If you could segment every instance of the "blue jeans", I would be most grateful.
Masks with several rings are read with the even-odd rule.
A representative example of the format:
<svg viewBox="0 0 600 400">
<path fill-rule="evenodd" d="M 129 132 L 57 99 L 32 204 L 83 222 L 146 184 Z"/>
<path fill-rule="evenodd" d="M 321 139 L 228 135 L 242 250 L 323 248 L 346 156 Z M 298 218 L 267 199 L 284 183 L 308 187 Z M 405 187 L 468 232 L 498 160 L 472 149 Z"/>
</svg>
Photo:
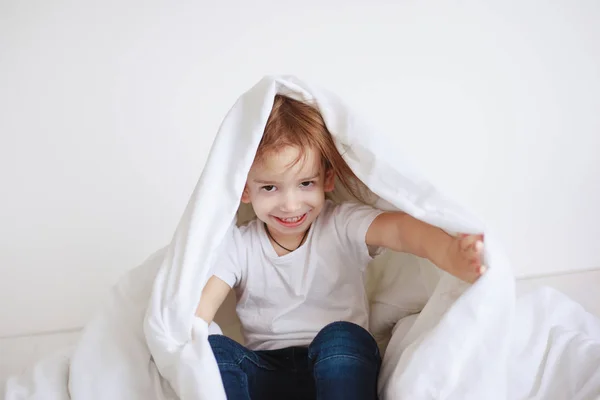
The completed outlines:
<svg viewBox="0 0 600 400">
<path fill-rule="evenodd" d="M 372 336 L 363 328 L 350 322 L 334 322 L 323 328 L 308 347 L 291 347 L 277 350 L 251 351 L 228 337 L 221 335 L 210 335 L 208 339 L 218 364 L 227 398 L 231 400 L 253 399 L 257 400 L 284 399 L 373 400 L 377 399 L 377 379 L 381 363 L 381 357 L 376 343 Z"/>
</svg>

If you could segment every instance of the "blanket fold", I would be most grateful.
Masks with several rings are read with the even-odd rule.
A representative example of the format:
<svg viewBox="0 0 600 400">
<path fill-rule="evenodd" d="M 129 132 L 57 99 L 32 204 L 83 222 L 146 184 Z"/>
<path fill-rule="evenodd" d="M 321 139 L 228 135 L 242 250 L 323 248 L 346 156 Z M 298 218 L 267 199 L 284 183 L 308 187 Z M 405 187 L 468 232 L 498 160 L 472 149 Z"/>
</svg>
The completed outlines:
<svg viewBox="0 0 600 400">
<path fill-rule="evenodd" d="M 214 322 L 210 327 L 196 321 L 194 314 L 203 289 L 221 249 L 229 243 L 234 227 L 253 217 L 251 209 L 240 204 L 241 194 L 277 93 L 317 105 L 340 153 L 366 188 L 370 204 L 385 210 L 400 210 L 448 232 L 484 233 L 486 274 L 471 286 L 437 269 L 424 259 L 387 251 L 368 267 L 367 288 L 371 303 L 370 330 L 385 350 L 378 385 L 379 397 L 384 400 L 419 399 L 475 400 L 514 399 L 598 399 L 600 388 L 600 322 L 569 299 L 548 289 L 517 300 L 511 267 L 498 239 L 475 217 L 445 197 L 408 164 L 382 133 L 372 128 L 336 95 L 292 76 L 266 76 L 237 100 L 221 124 L 204 169 L 169 244 L 123 277 L 82 332 L 76 346 L 36 365 L 31 371 L 7 381 L 5 399 L 165 400 L 170 399 L 226 399 L 215 359 L 207 339 L 209 334 L 220 329 Z M 331 198 L 339 202 L 349 195 L 337 187 Z M 223 332 L 231 334 L 235 318 L 226 317 Z M 235 317 L 233 306 L 218 312 Z"/>
<path fill-rule="evenodd" d="M 406 165 L 398 152 L 391 149 L 383 134 L 375 131 L 335 95 L 290 76 L 267 76 L 239 98 L 226 117 L 218 132 L 205 168 L 182 218 L 156 278 L 144 325 L 146 340 L 159 370 L 168 380 L 181 398 L 223 398 L 222 383 L 217 379 L 206 379 L 217 375 L 216 364 L 204 338 L 195 340 L 191 338 L 193 314 L 221 244 L 228 239 L 227 233 L 235 223 L 243 188 L 276 94 L 280 93 L 302 101 L 309 101 L 317 106 L 344 159 L 372 194 L 376 205 L 388 209 L 402 210 L 426 222 L 451 232 L 479 233 L 483 231 L 481 223 L 445 198 L 410 166 Z M 443 275 L 420 317 L 399 347 L 404 349 L 393 357 L 394 351 L 386 356 L 379 390 L 390 398 L 396 394 L 411 396 L 425 396 L 452 395 L 462 383 L 461 377 L 466 373 L 477 378 L 469 388 L 470 393 L 490 398 L 488 387 L 500 387 L 507 377 L 501 366 L 506 358 L 507 339 L 486 340 L 493 332 L 510 326 L 510 318 L 514 305 L 513 283 L 508 264 L 502 257 L 490 234 L 486 232 L 486 257 L 489 273 L 475 285 L 470 287 L 447 275 Z M 402 269 L 393 256 L 380 269 Z M 397 280 L 393 291 L 400 291 L 416 282 Z M 471 369 L 474 363 L 480 365 L 483 358 L 497 360 L 484 368 Z M 377 324 L 377 315 L 371 317 L 372 324 Z M 453 361 L 440 364 L 440 359 Z M 421 274 L 414 279 L 422 279 L 425 274 Z"/>
</svg>

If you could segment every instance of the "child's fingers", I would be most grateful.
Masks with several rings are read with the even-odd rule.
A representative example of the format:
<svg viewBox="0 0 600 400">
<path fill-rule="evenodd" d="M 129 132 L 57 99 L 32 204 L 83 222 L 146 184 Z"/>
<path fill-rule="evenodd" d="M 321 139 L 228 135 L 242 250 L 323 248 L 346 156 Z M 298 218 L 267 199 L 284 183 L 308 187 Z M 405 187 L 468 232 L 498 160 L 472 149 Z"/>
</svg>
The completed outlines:
<svg viewBox="0 0 600 400">
<path fill-rule="evenodd" d="M 484 235 L 483 233 L 479 234 L 473 234 L 461 233 L 457 233 L 457 237 L 461 238 L 465 238 L 471 236 L 476 236 L 481 240 L 483 241 L 484 239 Z"/>
<path fill-rule="evenodd" d="M 483 263 L 483 261 L 482 257 L 478 256 L 474 256 L 476 257 L 469 257 L 468 261 L 468 265 L 472 268 L 478 269 Z"/>
<path fill-rule="evenodd" d="M 461 233 L 460 232 L 455 235 L 460 238 L 465 238 L 471 236 L 476 236 L 481 240 L 483 240 L 485 235 L 484 234 L 484 233 L 475 234 Z"/>
<path fill-rule="evenodd" d="M 474 247 L 475 251 L 477 254 L 481 254 L 483 250 L 484 246 L 484 242 L 478 239 L 478 240 L 475 241 Z"/>
<path fill-rule="evenodd" d="M 485 241 L 484 234 L 478 234 L 480 235 L 476 235 L 478 236 L 478 240 L 482 242 L 483 244 Z"/>
<path fill-rule="evenodd" d="M 477 242 L 480 241 L 478 236 L 476 235 L 469 235 L 461 239 L 460 248 L 464 251 L 474 249 Z"/>
</svg>

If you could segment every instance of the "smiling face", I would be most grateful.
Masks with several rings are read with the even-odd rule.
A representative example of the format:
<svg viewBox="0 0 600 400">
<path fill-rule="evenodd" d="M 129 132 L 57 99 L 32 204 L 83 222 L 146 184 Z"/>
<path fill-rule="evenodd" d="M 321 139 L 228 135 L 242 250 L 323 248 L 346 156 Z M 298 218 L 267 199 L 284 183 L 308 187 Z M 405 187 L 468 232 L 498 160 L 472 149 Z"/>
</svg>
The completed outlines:
<svg viewBox="0 0 600 400">
<path fill-rule="evenodd" d="M 271 233 L 279 238 L 296 237 L 304 233 L 314 221 L 322 210 L 325 200 L 325 193 L 334 190 L 334 175 L 332 170 L 325 171 L 320 153 L 308 148 L 301 158 L 297 147 L 287 146 L 277 152 L 271 153 L 252 165 L 242 197 L 243 203 L 251 203 L 257 218 L 266 223 Z"/>
</svg>

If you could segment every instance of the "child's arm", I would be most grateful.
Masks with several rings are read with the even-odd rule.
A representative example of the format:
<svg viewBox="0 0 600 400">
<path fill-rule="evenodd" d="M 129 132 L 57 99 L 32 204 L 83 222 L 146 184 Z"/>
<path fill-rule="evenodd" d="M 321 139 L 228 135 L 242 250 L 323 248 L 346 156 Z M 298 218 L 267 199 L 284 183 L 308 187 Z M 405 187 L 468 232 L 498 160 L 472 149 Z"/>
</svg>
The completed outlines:
<svg viewBox="0 0 600 400">
<path fill-rule="evenodd" d="M 208 281 L 203 290 L 195 315 L 204 320 L 208 325 L 212 322 L 216 313 L 224 301 L 231 289 L 229 285 L 217 277 L 213 275 Z"/>
<path fill-rule="evenodd" d="M 440 229 L 416 219 L 406 213 L 398 212 L 384 212 L 374 219 L 365 236 L 367 245 L 381 246 L 396 251 L 410 253 L 429 260 L 440 268 L 464 281 L 472 283 L 485 271 L 485 267 L 481 263 L 481 258 L 483 246 L 483 235 L 462 235 L 455 237 L 449 235 Z"/>
</svg>

